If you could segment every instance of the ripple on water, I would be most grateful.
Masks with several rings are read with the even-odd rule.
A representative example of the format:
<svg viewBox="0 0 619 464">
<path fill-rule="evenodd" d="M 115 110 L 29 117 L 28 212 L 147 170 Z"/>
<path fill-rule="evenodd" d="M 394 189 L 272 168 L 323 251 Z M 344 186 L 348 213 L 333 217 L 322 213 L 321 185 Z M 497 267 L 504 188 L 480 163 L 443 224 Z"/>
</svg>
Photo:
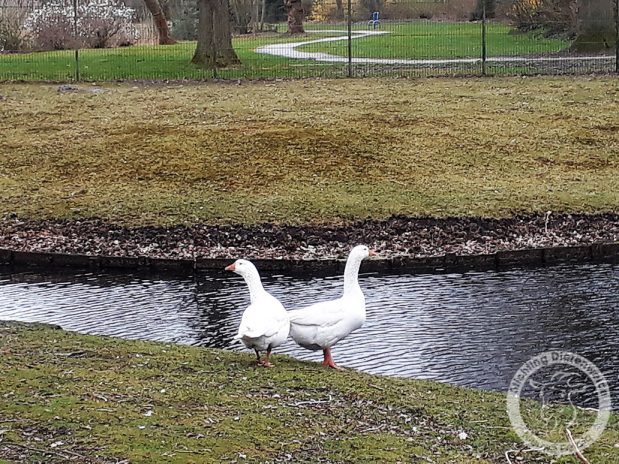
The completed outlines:
<svg viewBox="0 0 619 464">
<path fill-rule="evenodd" d="M 480 388 L 505 390 L 517 369 L 531 357 L 550 349 L 570 350 L 588 358 L 605 373 L 615 394 L 619 392 L 618 324 L 619 320 L 619 270 L 611 265 L 566 265 L 543 268 L 427 275 L 395 274 L 360 274 L 360 281 L 366 295 L 368 315 L 366 325 L 333 348 L 334 358 L 341 365 L 374 373 L 436 380 Z M 65 329 L 87 333 L 243 350 L 242 345 L 232 343 L 243 310 L 250 302 L 243 279 L 233 274 L 218 272 L 193 278 L 177 279 L 114 273 L 22 272 L 12 273 L 0 269 L 0 319 L 60 324 Z M 290 309 L 337 297 L 342 289 L 341 276 L 301 276 L 263 275 L 264 285 Z M 301 349 L 290 340 L 276 351 L 302 359 L 319 361 L 322 354 Z"/>
</svg>

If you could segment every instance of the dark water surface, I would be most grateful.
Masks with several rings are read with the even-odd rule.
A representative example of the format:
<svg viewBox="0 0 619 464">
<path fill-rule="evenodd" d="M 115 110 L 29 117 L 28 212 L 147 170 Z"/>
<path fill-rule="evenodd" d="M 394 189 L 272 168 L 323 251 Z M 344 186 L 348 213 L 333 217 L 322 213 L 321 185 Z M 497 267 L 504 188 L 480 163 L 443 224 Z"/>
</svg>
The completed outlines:
<svg viewBox="0 0 619 464">
<path fill-rule="evenodd" d="M 368 315 L 366 325 L 333 348 L 334 359 L 343 366 L 374 373 L 436 380 L 485 389 L 506 390 L 513 375 L 524 362 L 546 350 L 566 350 L 582 355 L 597 365 L 610 382 L 614 404 L 619 398 L 619 267 L 605 264 L 587 264 L 516 270 L 438 274 L 360 274 L 360 283 L 366 294 Z M 247 287 L 238 275 L 221 271 L 190 278 L 175 278 L 129 274 L 46 271 L 12 271 L 0 268 L 0 319 L 53 323 L 78 332 L 224 348 L 245 349 L 232 341 L 243 311 L 249 301 Z M 270 275 L 263 273 L 263 284 L 290 309 L 340 295 L 342 276 Z M 276 351 L 302 359 L 320 361 L 322 355 L 298 348 L 290 340 Z"/>
</svg>

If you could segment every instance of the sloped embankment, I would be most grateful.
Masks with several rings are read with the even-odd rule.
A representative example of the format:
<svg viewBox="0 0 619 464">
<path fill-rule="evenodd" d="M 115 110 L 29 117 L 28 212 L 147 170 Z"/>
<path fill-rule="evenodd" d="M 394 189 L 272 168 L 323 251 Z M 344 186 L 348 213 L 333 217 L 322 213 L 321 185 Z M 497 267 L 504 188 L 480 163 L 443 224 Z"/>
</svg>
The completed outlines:
<svg viewBox="0 0 619 464">
<path fill-rule="evenodd" d="M 249 354 L 166 344 L 79 335 L 40 325 L 27 325 L 0 322 L 0 459 L 16 462 L 185 462 L 379 462 L 504 463 L 504 452 L 523 448 L 508 424 L 504 394 L 455 387 L 438 383 L 367 375 L 353 371 L 333 372 L 316 365 L 277 355 L 275 369 L 255 368 Z M 619 430 L 614 416 L 602 439 L 586 451 L 592 463 L 616 463 Z M 525 462 L 548 462 L 548 457 L 526 452 Z M 568 457 L 556 462 L 575 462 Z"/>
</svg>

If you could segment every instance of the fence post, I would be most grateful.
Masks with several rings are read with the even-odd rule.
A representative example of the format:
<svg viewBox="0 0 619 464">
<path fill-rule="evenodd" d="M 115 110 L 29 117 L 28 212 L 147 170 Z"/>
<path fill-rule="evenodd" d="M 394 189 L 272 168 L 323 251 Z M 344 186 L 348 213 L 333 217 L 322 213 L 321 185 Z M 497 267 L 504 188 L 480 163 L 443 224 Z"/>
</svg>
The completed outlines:
<svg viewBox="0 0 619 464">
<path fill-rule="evenodd" d="M 487 33 L 486 26 L 487 28 L 486 19 L 486 1 L 482 0 L 482 48 L 481 52 L 482 68 L 482 76 L 486 76 L 486 70 L 487 48 Z"/>
<path fill-rule="evenodd" d="M 76 82 L 80 82 L 80 75 L 79 54 L 79 41 L 77 40 L 78 36 L 78 16 L 77 18 L 78 12 L 78 0 L 73 0 L 74 18 L 74 22 L 73 26 L 74 30 L 75 46 L 75 78 Z"/>
<path fill-rule="evenodd" d="M 352 0 L 348 0 L 347 5 L 347 26 L 348 36 L 347 40 L 348 52 L 348 77 L 351 78 L 353 77 L 352 60 Z"/>
</svg>

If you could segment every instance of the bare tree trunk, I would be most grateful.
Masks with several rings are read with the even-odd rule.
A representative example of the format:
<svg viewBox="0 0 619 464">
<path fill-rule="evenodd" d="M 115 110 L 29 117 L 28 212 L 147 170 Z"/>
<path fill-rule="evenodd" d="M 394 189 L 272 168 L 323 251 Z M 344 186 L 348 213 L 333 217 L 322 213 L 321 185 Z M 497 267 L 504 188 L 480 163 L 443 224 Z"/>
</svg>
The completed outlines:
<svg viewBox="0 0 619 464">
<path fill-rule="evenodd" d="M 295 34 L 304 33 L 303 21 L 305 16 L 305 11 L 301 0 L 284 0 L 284 4 L 287 10 L 288 20 L 288 34 Z"/>
<path fill-rule="evenodd" d="M 266 10 L 266 0 L 262 0 L 261 5 L 260 28 L 259 26 L 260 31 L 262 31 L 264 30 L 264 26 Z"/>
<path fill-rule="evenodd" d="M 232 2 L 231 9 L 231 11 L 234 16 L 234 27 L 237 33 L 246 33 L 246 31 L 242 31 L 240 26 L 242 23 L 241 19 L 241 15 L 239 11 L 239 2 Z"/>
<path fill-rule="evenodd" d="M 344 19 L 344 15 L 343 0 L 336 0 L 336 4 L 335 19 L 340 20 Z"/>
<path fill-rule="evenodd" d="M 613 48 L 615 40 L 615 28 L 613 0 L 580 0 L 578 3 L 577 20 L 577 36 L 572 45 L 573 49 L 579 51 L 601 51 L 607 49 Z"/>
<path fill-rule="evenodd" d="M 176 40 L 171 37 L 167 22 L 166 16 L 165 15 L 158 0 L 144 0 L 146 6 L 152 15 L 156 27 L 158 32 L 160 45 L 166 45 L 175 44 Z"/>
<path fill-rule="evenodd" d="M 252 0 L 251 5 L 251 17 L 250 21 L 249 26 L 252 32 L 254 33 L 258 32 L 259 26 L 259 16 L 260 0 Z"/>
<path fill-rule="evenodd" d="M 228 0 L 198 0 L 198 34 L 196 50 L 192 59 L 192 63 L 209 68 L 222 68 L 241 63 L 232 46 L 232 39 L 230 17 Z"/>
</svg>

